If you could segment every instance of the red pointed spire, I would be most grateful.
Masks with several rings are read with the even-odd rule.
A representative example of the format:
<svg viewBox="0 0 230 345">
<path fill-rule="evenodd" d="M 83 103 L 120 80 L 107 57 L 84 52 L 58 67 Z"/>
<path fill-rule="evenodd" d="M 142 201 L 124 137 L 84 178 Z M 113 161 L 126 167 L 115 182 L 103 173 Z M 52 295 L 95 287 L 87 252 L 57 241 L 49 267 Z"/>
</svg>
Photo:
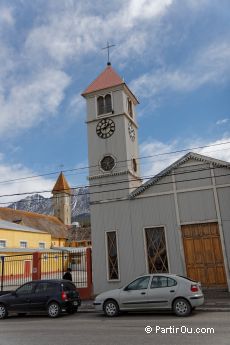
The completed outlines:
<svg viewBox="0 0 230 345">
<path fill-rule="evenodd" d="M 124 82 L 114 69 L 110 66 L 112 65 L 108 65 L 100 75 L 90 84 L 82 94 L 84 96 L 95 91 L 97 91 L 108 88 L 124 84 Z"/>
</svg>

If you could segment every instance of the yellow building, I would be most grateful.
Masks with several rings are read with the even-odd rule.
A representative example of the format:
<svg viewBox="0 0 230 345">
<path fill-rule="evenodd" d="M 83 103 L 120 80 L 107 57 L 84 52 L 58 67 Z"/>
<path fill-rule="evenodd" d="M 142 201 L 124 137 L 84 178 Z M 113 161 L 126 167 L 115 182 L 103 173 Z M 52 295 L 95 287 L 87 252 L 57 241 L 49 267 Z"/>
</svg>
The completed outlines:
<svg viewBox="0 0 230 345">
<path fill-rule="evenodd" d="M 19 210 L 15 210 L 10 208 L 0 208 L 0 219 L 19 225 L 27 227 L 41 231 L 43 234 L 48 233 L 51 235 L 51 241 L 50 246 L 45 248 L 56 247 L 63 247 L 65 244 L 67 236 L 67 229 L 66 225 L 61 222 L 57 217 L 40 214 L 26 211 Z M 8 235 L 12 237 L 12 234 Z M 33 235 L 35 239 L 35 237 L 37 236 Z"/>
<path fill-rule="evenodd" d="M 5 252 L 15 254 L 15 250 L 18 252 L 23 252 L 27 253 L 30 249 L 34 250 L 43 249 L 49 249 L 51 245 L 51 236 L 49 233 L 23 225 L 17 224 L 0 219 L 0 253 Z"/>
</svg>

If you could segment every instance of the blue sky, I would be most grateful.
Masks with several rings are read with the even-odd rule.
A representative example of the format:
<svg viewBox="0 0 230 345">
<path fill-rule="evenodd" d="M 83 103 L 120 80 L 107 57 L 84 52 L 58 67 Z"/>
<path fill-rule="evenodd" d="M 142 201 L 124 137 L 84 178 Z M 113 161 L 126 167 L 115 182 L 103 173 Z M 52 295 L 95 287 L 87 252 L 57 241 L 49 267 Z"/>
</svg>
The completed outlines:
<svg viewBox="0 0 230 345">
<path fill-rule="evenodd" d="M 85 119 L 86 114 L 85 103 L 80 94 L 88 85 L 106 66 L 106 52 L 101 49 L 108 41 L 116 45 L 111 52 L 111 59 L 113 67 L 126 82 L 140 101 L 138 111 L 140 155 L 144 156 L 164 153 L 189 148 L 230 141 L 230 0 L 118 0 L 114 1 L 98 0 L 1 0 L 0 5 L 0 181 L 53 172 L 62 170 L 87 166 L 87 141 Z M 0 195 L 51 189 L 58 175 L 51 175 L 23 181 L 25 182 L 0 183 Z M 183 154 L 175 154 L 142 160 L 142 175 L 152 175 L 179 158 Z M 230 144 L 195 151 L 230 162 Z M 79 170 L 66 176 L 72 186 L 87 184 L 87 170 Z M 3 197 L 0 202 L 7 202 L 19 199 Z"/>
</svg>

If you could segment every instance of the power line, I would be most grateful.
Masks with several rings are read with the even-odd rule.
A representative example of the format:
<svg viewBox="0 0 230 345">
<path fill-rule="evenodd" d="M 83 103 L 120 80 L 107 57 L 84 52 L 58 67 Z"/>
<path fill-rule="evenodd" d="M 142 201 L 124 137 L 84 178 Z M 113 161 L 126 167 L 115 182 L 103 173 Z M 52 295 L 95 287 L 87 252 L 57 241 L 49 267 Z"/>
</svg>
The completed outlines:
<svg viewBox="0 0 230 345">
<path fill-rule="evenodd" d="M 136 160 L 140 160 L 150 158 L 168 155 L 190 151 L 206 148 L 211 147 L 223 145 L 230 144 L 230 140 L 226 142 L 213 144 L 201 146 L 199 146 L 191 148 L 187 148 L 179 150 L 171 151 L 163 153 L 138 157 L 136 157 Z M 14 179 L 0 181 L 0 184 L 4 184 L 18 181 L 22 181 L 41 177 L 55 175 L 60 173 L 60 171 L 57 171 L 53 172 L 49 172 L 49 173 L 33 175 L 25 177 L 22 177 Z M 76 171 L 89 169 L 92 168 L 98 168 L 98 165 L 90 165 L 92 166 L 88 166 L 76 168 L 62 170 L 63 173 Z M 130 161 L 133 159 L 128 159 L 126 160 L 119 160 L 115 162 L 117 163 L 121 163 Z"/>
<path fill-rule="evenodd" d="M 70 188 L 71 189 L 73 190 L 81 188 L 89 187 L 93 187 L 104 186 L 122 183 L 127 182 L 132 182 L 137 180 L 136 178 L 134 179 L 127 179 L 119 181 L 110 182 L 95 184 L 87 185 L 83 185 Z M 41 191 L 36 191 L 19 193 L 9 194 L 4 195 L 0 195 L 0 197 L 4 197 L 15 196 L 31 194 L 48 193 L 52 192 L 52 190 L 43 190 Z M 206 167 L 208 168 L 204 168 L 192 170 L 188 170 L 181 172 L 174 173 L 174 175 L 178 175 L 186 173 L 197 172 L 208 170 L 210 170 L 210 167 Z M 143 176 L 140 178 L 141 180 L 150 179 L 156 176 L 157 175 L 150 175 L 148 176 Z M 70 189 L 64 189 L 61 191 L 65 191 Z"/>
<path fill-rule="evenodd" d="M 83 193 L 79 193 L 78 196 L 81 195 L 91 195 L 103 193 L 105 194 L 111 192 L 116 192 L 121 191 L 128 190 L 131 188 L 127 187 L 126 188 L 108 189 L 108 190 L 89 192 Z M 201 177 L 197 178 L 180 180 L 176 181 L 176 183 L 190 182 L 193 181 L 208 179 L 211 179 L 211 176 L 204 176 L 206 177 Z M 174 183 L 171 181 L 169 182 L 164 182 L 158 183 L 158 187 L 160 185 L 165 185 Z M 4 195 L 0 195 L 0 197 L 4 197 L 22 195 L 17 193 L 18 194 Z M 230 173 L 226 174 L 220 175 L 218 175 L 215 176 L 215 178 L 221 177 L 225 177 L 230 175 Z M 28 193 L 21 193 L 25 195 L 30 194 L 40 194 L 36 192 L 32 192 Z M 0 202 L 0 204 L 9 204 L 9 201 L 8 203 L 4 202 Z M 49 191 L 43 191 L 39 193 L 44 193 Z M 118 200 L 115 197 L 114 201 Z M 101 202 L 105 200 L 100 200 L 100 202 Z M 106 201 L 109 200 L 111 199 L 106 199 Z M 181 172 L 180 174 L 181 174 L 185 172 Z M 120 181 L 116 183 L 121 183 Z M 74 196 L 72 193 L 71 196 Z M 124 182 L 123 180 L 122 183 Z M 74 189 L 76 188 L 71 188 Z"/>
</svg>

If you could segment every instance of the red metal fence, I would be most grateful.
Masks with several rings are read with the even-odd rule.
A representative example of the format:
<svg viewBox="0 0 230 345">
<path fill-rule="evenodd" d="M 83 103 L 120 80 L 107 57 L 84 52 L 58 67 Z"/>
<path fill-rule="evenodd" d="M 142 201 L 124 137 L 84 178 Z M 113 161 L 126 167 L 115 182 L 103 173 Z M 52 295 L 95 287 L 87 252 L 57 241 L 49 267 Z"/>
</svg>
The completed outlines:
<svg viewBox="0 0 230 345">
<path fill-rule="evenodd" d="M 36 252 L 32 254 L 19 255 L 3 256 L 0 257 L 0 292 L 13 290 L 22 284 L 28 282 L 26 281 L 41 279 L 62 279 L 63 275 L 67 268 L 71 268 L 72 272 L 72 279 L 79 291 L 82 299 L 89 299 L 92 295 L 92 271 L 91 248 L 85 248 L 81 250 L 71 250 L 69 247 L 68 250 L 40 252 Z"/>
</svg>

